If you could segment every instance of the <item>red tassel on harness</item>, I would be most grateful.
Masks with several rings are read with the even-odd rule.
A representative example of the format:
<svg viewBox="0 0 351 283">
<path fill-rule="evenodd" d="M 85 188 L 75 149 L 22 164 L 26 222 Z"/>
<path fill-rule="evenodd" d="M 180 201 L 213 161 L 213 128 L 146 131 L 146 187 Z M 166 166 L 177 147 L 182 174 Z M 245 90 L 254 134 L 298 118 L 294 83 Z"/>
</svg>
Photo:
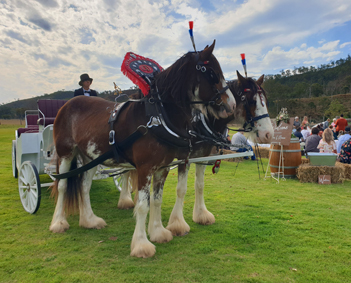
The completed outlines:
<svg viewBox="0 0 351 283">
<path fill-rule="evenodd" d="M 213 167 L 212 168 L 212 173 L 214 174 L 218 173 L 220 167 L 221 161 L 222 160 L 216 160 L 216 161 Z"/>
</svg>

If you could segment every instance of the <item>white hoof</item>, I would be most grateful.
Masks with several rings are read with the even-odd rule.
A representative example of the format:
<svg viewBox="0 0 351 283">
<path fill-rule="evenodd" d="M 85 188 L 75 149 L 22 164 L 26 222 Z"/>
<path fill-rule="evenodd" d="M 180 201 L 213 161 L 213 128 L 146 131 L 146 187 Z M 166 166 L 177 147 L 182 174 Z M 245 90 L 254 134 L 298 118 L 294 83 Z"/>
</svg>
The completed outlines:
<svg viewBox="0 0 351 283">
<path fill-rule="evenodd" d="M 155 229 L 150 233 L 150 241 L 160 243 L 165 243 L 170 241 L 173 239 L 172 232 L 168 230 L 163 227 L 159 227 Z"/>
<path fill-rule="evenodd" d="M 69 225 L 67 221 L 65 220 L 59 220 L 51 224 L 49 230 L 53 232 L 54 233 L 63 233 L 67 230 L 69 229 Z"/>
<path fill-rule="evenodd" d="M 99 229 L 103 228 L 107 225 L 105 221 L 101 218 L 94 215 L 88 219 L 86 219 L 80 218 L 80 220 L 79 225 L 82 227 L 92 229 Z"/>
<path fill-rule="evenodd" d="M 206 209 L 202 209 L 202 210 L 195 212 L 194 210 L 193 215 L 193 221 L 196 223 L 203 225 L 210 225 L 215 223 L 215 218 L 213 214 Z"/>
<path fill-rule="evenodd" d="M 146 258 L 152 257 L 156 252 L 156 248 L 152 243 L 147 240 L 140 241 L 137 243 L 136 244 L 133 238 L 131 246 L 131 253 L 130 255 L 135 257 Z"/>
<path fill-rule="evenodd" d="M 182 217 L 182 219 L 178 218 L 173 218 L 171 217 L 169 221 L 168 225 L 166 228 L 171 231 L 172 235 L 177 236 L 183 236 L 189 233 L 190 231 L 190 227 L 185 221 Z"/>
<path fill-rule="evenodd" d="M 133 200 L 130 198 L 127 198 L 123 199 L 119 199 L 118 206 L 119 209 L 126 210 L 134 208 L 135 205 L 134 204 Z"/>
</svg>

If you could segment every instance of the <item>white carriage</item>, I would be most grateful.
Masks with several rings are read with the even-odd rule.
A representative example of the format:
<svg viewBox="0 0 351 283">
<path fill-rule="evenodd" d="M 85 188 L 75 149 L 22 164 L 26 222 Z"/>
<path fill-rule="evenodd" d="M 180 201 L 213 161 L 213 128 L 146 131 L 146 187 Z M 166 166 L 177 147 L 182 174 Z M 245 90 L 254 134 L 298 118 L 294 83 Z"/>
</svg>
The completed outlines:
<svg viewBox="0 0 351 283">
<path fill-rule="evenodd" d="M 49 187 L 53 182 L 41 184 L 39 175 L 46 174 L 50 175 L 56 171 L 55 148 L 53 138 L 53 123 L 59 109 L 65 104 L 66 100 L 38 100 L 38 110 L 27 110 L 25 113 L 25 127 L 17 129 L 15 133 L 15 140 L 12 141 L 12 166 L 13 176 L 18 179 L 19 195 L 25 211 L 32 214 L 36 213 L 39 208 L 41 199 L 41 187 Z M 121 171 L 115 169 L 112 171 L 99 165 L 100 167 L 93 179 L 103 179 L 115 174 L 114 180 L 116 187 L 121 191 L 120 182 L 118 175 Z"/>
</svg>

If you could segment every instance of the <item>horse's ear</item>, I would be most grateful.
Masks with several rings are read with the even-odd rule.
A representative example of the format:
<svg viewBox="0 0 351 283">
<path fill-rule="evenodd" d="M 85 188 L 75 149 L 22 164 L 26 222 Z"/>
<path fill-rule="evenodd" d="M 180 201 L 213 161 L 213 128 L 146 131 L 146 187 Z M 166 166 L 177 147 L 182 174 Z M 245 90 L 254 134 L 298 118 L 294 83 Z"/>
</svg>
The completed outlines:
<svg viewBox="0 0 351 283">
<path fill-rule="evenodd" d="M 206 48 L 200 53 L 200 57 L 201 61 L 206 61 L 210 59 L 210 55 L 211 56 L 215 46 L 215 39 L 214 41 L 211 46 L 210 46 Z"/>
<path fill-rule="evenodd" d="M 264 80 L 264 75 L 259 76 L 261 77 L 255 82 L 260 86 L 261 86 Z"/>
<path fill-rule="evenodd" d="M 240 71 L 236 71 L 237 73 L 238 80 L 239 84 L 243 85 L 243 87 L 246 83 L 246 79 L 238 72 Z"/>
</svg>

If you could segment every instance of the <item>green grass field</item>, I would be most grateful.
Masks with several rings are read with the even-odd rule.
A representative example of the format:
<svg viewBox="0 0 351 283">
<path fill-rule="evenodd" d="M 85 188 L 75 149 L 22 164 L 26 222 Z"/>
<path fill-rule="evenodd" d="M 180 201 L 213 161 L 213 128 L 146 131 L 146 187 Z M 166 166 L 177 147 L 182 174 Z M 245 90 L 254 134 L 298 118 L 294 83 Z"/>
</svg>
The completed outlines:
<svg viewBox="0 0 351 283">
<path fill-rule="evenodd" d="M 103 217 L 109 226 L 101 230 L 89 230 L 78 227 L 78 215 L 68 217 L 70 228 L 65 234 L 54 234 L 48 231 L 54 209 L 54 201 L 49 198 L 49 192 L 43 187 L 41 205 L 36 215 L 30 215 L 23 210 L 18 192 L 17 179 L 12 177 L 11 160 L 11 141 L 14 137 L 15 126 L 1 125 L 0 131 L 0 282 L 280 282 L 351 282 L 351 181 L 336 185 L 301 184 L 298 180 L 287 180 L 278 184 L 273 180 L 258 179 L 257 162 L 243 161 L 236 170 L 237 163 L 223 162 L 218 175 L 213 175 L 209 166 L 205 178 L 205 196 L 207 207 L 216 217 L 216 223 L 210 226 L 202 226 L 192 222 L 192 211 L 194 200 L 194 167 L 189 174 L 188 190 L 184 207 L 185 218 L 191 228 L 190 234 L 182 237 L 175 237 L 170 243 L 156 244 L 156 255 L 148 260 L 130 257 L 130 246 L 135 224 L 132 210 L 122 211 L 117 209 L 119 193 L 114 186 L 111 178 L 93 182 L 91 193 L 92 206 L 97 216 Z M 174 204 L 177 172 L 172 169 L 166 182 L 162 214 L 165 227 Z M 41 182 L 48 182 L 49 178 L 43 174 Z M 263 159 L 265 167 L 268 161 Z"/>
</svg>

